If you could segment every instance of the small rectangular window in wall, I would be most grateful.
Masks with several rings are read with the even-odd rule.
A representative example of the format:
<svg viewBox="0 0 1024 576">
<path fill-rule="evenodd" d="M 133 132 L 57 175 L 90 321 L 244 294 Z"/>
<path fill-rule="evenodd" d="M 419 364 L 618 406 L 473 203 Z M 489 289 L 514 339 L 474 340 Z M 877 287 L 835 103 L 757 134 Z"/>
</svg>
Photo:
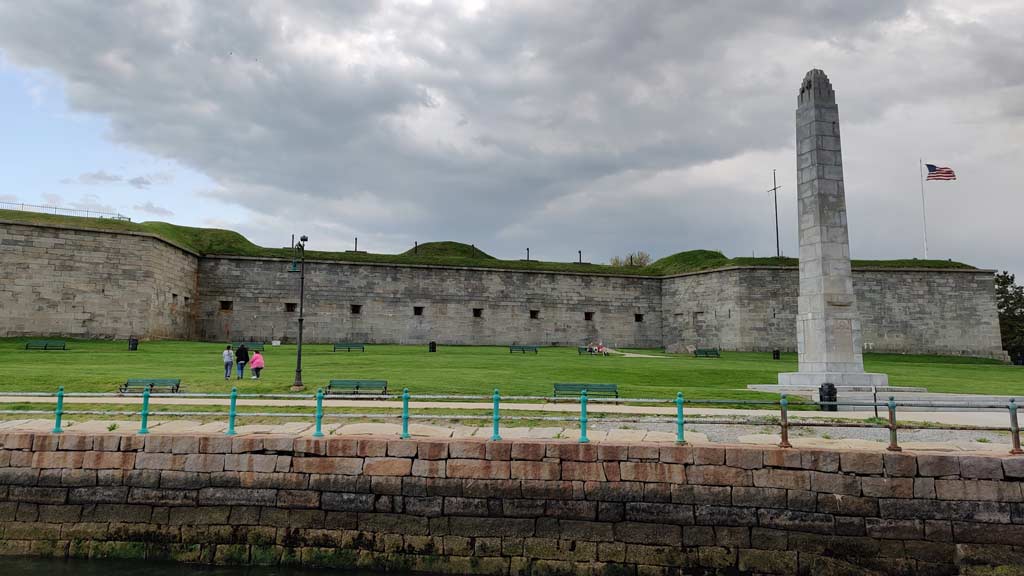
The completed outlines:
<svg viewBox="0 0 1024 576">
<path fill-rule="evenodd" d="M 190 297 L 186 296 L 184 298 L 184 305 L 187 306 L 190 304 Z"/>
<path fill-rule="evenodd" d="M 228 311 L 233 309 L 233 301 L 227 300 L 222 300 L 224 301 L 220 301 L 220 310 L 224 311 Z"/>
<path fill-rule="evenodd" d="M 362 305 L 358 304 L 353 304 L 351 305 L 350 306 L 350 313 L 354 315 L 361 315 Z"/>
<path fill-rule="evenodd" d="M 414 306 L 413 311 L 414 316 L 421 316 L 423 315 L 424 307 L 422 306 Z"/>
<path fill-rule="evenodd" d="M 297 311 L 297 305 L 296 303 L 288 302 L 289 303 L 285 303 L 285 311 L 288 312 L 293 312 Z"/>
<path fill-rule="evenodd" d="M 594 317 L 594 312 L 590 311 L 586 312 L 584 312 L 584 320 L 587 321 L 593 321 Z"/>
<path fill-rule="evenodd" d="M 172 293 L 172 303 L 175 303 L 176 305 L 178 298 L 178 294 L 174 293 Z"/>
<path fill-rule="evenodd" d="M 474 308 L 473 311 L 473 317 L 476 318 L 482 318 L 483 316 L 483 308 Z"/>
<path fill-rule="evenodd" d="M 529 313 L 530 319 L 539 319 L 540 317 L 540 311 L 538 310 L 530 310 Z"/>
<path fill-rule="evenodd" d="M 635 312 L 634 317 L 635 322 L 640 323 L 644 322 L 644 314 L 640 313 L 636 313 Z"/>
</svg>

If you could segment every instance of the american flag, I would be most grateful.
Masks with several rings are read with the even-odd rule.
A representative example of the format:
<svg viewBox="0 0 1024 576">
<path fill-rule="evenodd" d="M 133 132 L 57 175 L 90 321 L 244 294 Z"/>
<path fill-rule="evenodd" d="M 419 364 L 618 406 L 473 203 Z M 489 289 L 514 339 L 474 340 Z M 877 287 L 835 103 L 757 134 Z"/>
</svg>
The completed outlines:
<svg viewBox="0 0 1024 576">
<path fill-rule="evenodd" d="M 930 164 L 926 164 L 928 174 L 925 180 L 957 180 L 956 176 L 953 170 L 948 167 L 941 167 Z"/>
</svg>

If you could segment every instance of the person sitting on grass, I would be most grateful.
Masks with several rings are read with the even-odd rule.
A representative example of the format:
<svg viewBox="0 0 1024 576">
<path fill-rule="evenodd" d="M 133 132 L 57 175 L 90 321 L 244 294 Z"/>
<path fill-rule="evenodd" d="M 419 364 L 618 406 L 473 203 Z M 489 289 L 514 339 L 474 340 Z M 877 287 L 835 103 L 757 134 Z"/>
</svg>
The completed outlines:
<svg viewBox="0 0 1024 576">
<path fill-rule="evenodd" d="M 603 343 L 604 342 L 599 342 L 596 348 L 596 352 L 600 355 L 607 356 L 609 355 L 607 349 Z"/>
<path fill-rule="evenodd" d="M 259 351 L 254 351 L 253 355 L 250 361 L 250 367 L 253 374 L 252 379 L 260 379 L 260 375 L 262 370 L 264 366 L 264 359 L 262 355 Z"/>
<path fill-rule="evenodd" d="M 229 380 L 231 376 L 232 371 L 232 367 L 234 363 L 234 356 L 231 345 L 227 345 L 226 349 L 222 353 L 222 357 L 224 364 L 224 379 Z"/>
<path fill-rule="evenodd" d="M 246 365 L 249 361 L 249 352 L 247 347 L 242 343 L 237 350 L 235 356 L 237 367 L 237 378 L 240 379 L 244 378 L 244 370 Z"/>
</svg>

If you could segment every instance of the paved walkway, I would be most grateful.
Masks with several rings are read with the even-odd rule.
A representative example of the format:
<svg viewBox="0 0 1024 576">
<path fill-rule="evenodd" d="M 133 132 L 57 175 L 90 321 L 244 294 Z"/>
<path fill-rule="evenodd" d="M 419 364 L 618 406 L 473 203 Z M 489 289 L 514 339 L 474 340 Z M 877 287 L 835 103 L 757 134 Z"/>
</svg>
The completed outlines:
<svg viewBox="0 0 1024 576">
<path fill-rule="evenodd" d="M 1005 411 L 947 412 L 902 411 L 898 413 L 898 420 L 905 422 L 924 422 L 950 425 L 1009 428 L 1009 414 Z M 587 406 L 590 413 L 630 415 L 648 415 L 675 416 L 676 409 L 674 405 L 656 406 L 634 406 L 591 401 Z M 524 403 L 502 402 L 501 411 L 523 411 L 565 413 L 576 413 L 580 409 L 576 402 L 540 403 Z M 779 415 L 779 410 L 748 410 L 692 407 L 688 406 L 685 412 L 688 417 L 705 416 L 726 416 L 775 417 Z M 456 402 L 410 401 L 410 410 L 433 409 L 471 410 L 491 411 L 492 405 L 486 402 Z M 401 401 L 325 399 L 324 407 L 380 409 L 401 409 Z M 871 414 L 859 411 L 825 412 L 815 411 L 790 411 L 790 419 L 839 419 L 864 420 Z M 229 398 L 150 398 L 150 405 L 203 406 L 229 406 Z M 291 407 L 314 407 L 315 399 L 237 399 L 238 406 Z M 139 397 L 74 397 L 65 397 L 65 404 L 128 405 L 139 406 Z M 52 406 L 56 401 L 51 397 L 30 397 L 0 396 L 0 403 L 31 403 Z"/>
</svg>

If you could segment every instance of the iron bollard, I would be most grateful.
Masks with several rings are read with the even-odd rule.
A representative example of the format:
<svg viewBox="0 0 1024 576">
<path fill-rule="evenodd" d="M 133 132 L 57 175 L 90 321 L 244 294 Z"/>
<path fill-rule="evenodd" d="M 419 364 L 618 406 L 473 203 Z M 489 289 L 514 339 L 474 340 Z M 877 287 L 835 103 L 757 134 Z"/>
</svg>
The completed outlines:
<svg viewBox="0 0 1024 576">
<path fill-rule="evenodd" d="M 408 439 L 410 436 L 408 428 L 409 428 L 409 398 L 410 396 L 408 388 L 404 388 L 402 396 L 402 429 L 400 438 L 404 439 Z"/>
<path fill-rule="evenodd" d="M 57 402 L 55 410 L 55 424 L 52 433 L 57 434 L 61 434 L 63 430 L 61 425 L 63 412 L 64 386 L 59 386 L 57 393 Z"/>
<path fill-rule="evenodd" d="M 682 391 L 678 392 L 675 400 L 677 407 L 677 444 L 686 445 L 684 434 L 684 413 L 683 409 L 684 399 Z"/>
<path fill-rule="evenodd" d="M 1021 448 L 1020 439 L 1020 432 L 1018 423 L 1017 406 L 1013 397 L 1009 401 L 1008 407 L 1010 414 L 1010 428 L 1012 444 L 1011 454 L 1018 455 L 1024 453 Z"/>
<path fill-rule="evenodd" d="M 587 424 L 588 420 L 587 413 L 587 393 L 585 389 L 581 391 L 580 402 L 580 418 L 579 418 L 581 434 L 579 439 L 579 443 L 589 443 L 589 440 L 587 436 Z"/>
<path fill-rule="evenodd" d="M 781 428 L 781 433 L 779 447 L 784 448 L 791 448 L 792 446 L 789 440 L 788 406 L 788 399 L 786 394 L 782 394 L 780 401 L 781 418 L 780 422 Z"/>
<path fill-rule="evenodd" d="M 324 435 L 322 431 L 323 407 L 323 398 L 324 394 L 322 388 L 318 388 L 316 395 L 315 431 L 312 437 L 323 437 Z"/>
<path fill-rule="evenodd" d="M 501 437 L 499 431 L 499 424 L 500 416 L 499 411 L 500 397 L 499 390 L 496 388 L 493 393 L 493 430 L 491 440 L 494 441 L 500 441 Z"/>
<path fill-rule="evenodd" d="M 887 404 L 888 408 L 888 412 L 890 435 L 890 444 L 887 448 L 887 450 L 897 452 L 901 451 L 903 449 L 898 446 L 897 438 L 896 405 L 894 396 L 890 396 Z"/>
<path fill-rule="evenodd" d="M 140 428 L 138 432 L 139 435 L 145 435 L 149 433 L 148 428 L 149 404 L 150 391 L 149 388 L 145 388 L 143 392 L 143 402 L 141 414 L 141 421 Z"/>
<path fill-rule="evenodd" d="M 237 387 L 233 387 L 231 391 L 229 410 L 229 420 L 226 435 L 231 436 L 236 435 L 235 426 L 237 412 L 236 408 L 237 396 Z"/>
</svg>

